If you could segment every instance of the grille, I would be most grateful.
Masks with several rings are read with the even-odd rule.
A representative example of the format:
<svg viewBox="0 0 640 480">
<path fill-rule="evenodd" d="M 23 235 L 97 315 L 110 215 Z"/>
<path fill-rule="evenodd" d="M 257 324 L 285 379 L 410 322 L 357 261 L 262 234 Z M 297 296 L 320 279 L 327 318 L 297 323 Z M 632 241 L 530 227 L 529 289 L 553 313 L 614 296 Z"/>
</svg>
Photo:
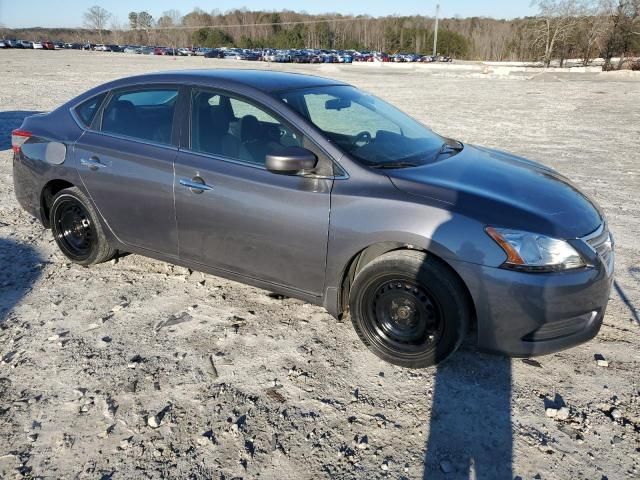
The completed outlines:
<svg viewBox="0 0 640 480">
<path fill-rule="evenodd" d="M 584 238 L 585 240 L 598 255 L 609 272 L 613 271 L 614 265 L 614 249 L 613 251 L 614 244 L 613 239 L 605 223 L 600 228 L 593 233 Z"/>
</svg>

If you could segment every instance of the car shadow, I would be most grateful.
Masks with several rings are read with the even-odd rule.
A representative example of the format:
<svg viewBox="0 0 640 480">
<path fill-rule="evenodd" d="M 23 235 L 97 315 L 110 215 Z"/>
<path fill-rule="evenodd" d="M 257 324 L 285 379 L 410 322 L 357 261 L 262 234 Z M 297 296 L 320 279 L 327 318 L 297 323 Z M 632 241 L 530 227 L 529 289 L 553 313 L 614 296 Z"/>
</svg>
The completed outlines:
<svg viewBox="0 0 640 480">
<path fill-rule="evenodd" d="M 22 124 L 25 117 L 41 113 L 40 111 L 0 111 L 0 151 L 11 148 L 11 134 L 12 130 L 19 128 Z"/>
<path fill-rule="evenodd" d="M 437 366 L 434 386 L 429 433 L 426 445 L 423 479 L 445 479 L 512 480 L 512 451 L 511 390 L 512 378 L 511 359 L 495 355 L 481 354 L 475 346 L 477 337 L 470 333 L 461 349 L 446 361 Z M 463 242 L 460 253 L 466 257 L 483 259 L 484 255 L 470 242 Z M 477 292 L 480 297 L 484 296 L 485 287 L 480 279 Z M 491 315 L 490 306 L 487 313 Z"/>
<path fill-rule="evenodd" d="M 430 421 L 424 456 L 423 479 L 510 480 L 514 479 L 513 468 L 512 389 L 512 360 L 503 356 L 480 353 L 476 345 L 480 335 L 476 324 L 476 335 L 468 335 L 462 347 L 447 360 L 437 365 L 436 369 Z M 493 320 L 494 314 L 493 309 L 502 306 L 482 300 L 490 297 L 489 288 L 481 274 L 475 281 L 473 296 L 482 305 L 475 305 L 473 300 L 469 299 L 477 317 Z M 487 253 L 477 246 L 477 242 L 470 239 L 461 242 L 456 252 L 459 258 L 472 260 L 476 265 L 484 265 Z M 432 238 L 459 238 L 460 234 L 452 223 L 445 221 L 433 231 Z M 496 175 L 493 179 L 497 187 L 507 195 L 519 188 L 506 175 Z M 465 193 L 458 193 L 452 200 L 452 210 L 459 204 L 468 205 L 473 200 L 465 197 Z M 504 292 L 522 305 L 524 309 L 528 308 L 527 301 L 519 292 Z M 485 342 L 493 336 L 500 335 L 495 328 L 489 328 L 485 325 L 481 335 Z M 462 184 L 470 183 L 470 172 L 463 172 L 460 179 Z M 488 344 L 501 343 L 490 340 Z M 504 317 L 504 312 L 498 312 Z"/>
<path fill-rule="evenodd" d="M 464 346 L 448 360 L 437 367 L 432 403 L 430 426 L 425 455 L 423 479 L 447 479 L 512 480 L 512 451 L 511 398 L 511 359 L 479 353 L 473 346 Z"/>
<path fill-rule="evenodd" d="M 614 280 L 614 287 L 616 291 L 620 298 L 630 311 L 631 317 L 639 326 L 640 324 L 640 317 L 639 310 L 632 302 L 628 297 L 625 292 L 620 285 L 617 280 Z M 633 270 L 632 272 L 633 276 Z"/>
<path fill-rule="evenodd" d="M 31 290 L 41 274 L 43 261 L 38 252 L 29 245 L 5 238 L 0 238 L 0 272 L 3 272 L 0 276 L 0 329 L 4 325 L 14 308 Z"/>
</svg>

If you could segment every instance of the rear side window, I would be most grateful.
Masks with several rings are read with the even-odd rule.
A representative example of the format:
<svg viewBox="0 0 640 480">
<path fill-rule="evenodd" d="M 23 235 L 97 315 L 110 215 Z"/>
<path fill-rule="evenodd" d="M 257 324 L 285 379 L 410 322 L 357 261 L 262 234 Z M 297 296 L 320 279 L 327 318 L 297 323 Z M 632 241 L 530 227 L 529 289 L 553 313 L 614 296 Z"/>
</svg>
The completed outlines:
<svg viewBox="0 0 640 480">
<path fill-rule="evenodd" d="M 121 135 L 162 144 L 171 144 L 171 138 L 173 118 L 178 95 L 178 89 L 136 89 L 138 90 L 121 91 L 114 94 L 104 110 L 102 117 L 102 132 Z"/>
<path fill-rule="evenodd" d="M 93 120 L 98 109 L 102 103 L 107 94 L 103 93 L 87 100 L 75 108 L 75 112 L 78 118 L 85 127 L 89 127 Z"/>
</svg>

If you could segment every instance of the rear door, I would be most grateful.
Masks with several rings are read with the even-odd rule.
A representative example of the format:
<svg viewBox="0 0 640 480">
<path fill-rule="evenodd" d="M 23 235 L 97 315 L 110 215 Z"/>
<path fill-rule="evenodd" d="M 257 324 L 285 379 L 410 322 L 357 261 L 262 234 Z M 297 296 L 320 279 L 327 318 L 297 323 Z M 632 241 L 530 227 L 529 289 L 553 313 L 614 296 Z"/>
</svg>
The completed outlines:
<svg viewBox="0 0 640 480">
<path fill-rule="evenodd" d="M 179 88 L 175 86 L 120 89 L 112 93 L 99 117 L 94 124 L 96 129 L 86 131 L 76 143 L 76 154 L 80 175 L 86 188 L 104 219 L 113 232 L 123 243 L 176 257 L 178 253 L 173 191 L 173 167 L 177 152 L 177 135 L 174 131 L 174 120 L 179 98 Z"/>
<path fill-rule="evenodd" d="M 181 150 L 176 161 L 175 196 L 181 258 L 286 287 L 317 296 L 323 292 L 330 208 L 330 196 L 333 180 L 328 174 L 312 177 L 281 175 L 268 172 L 265 167 L 265 153 L 275 145 L 294 145 L 310 147 L 301 134 L 268 112 L 244 99 L 213 91 L 194 89 L 192 96 L 189 147 Z M 320 157 L 320 164 L 331 168 L 331 160 Z"/>
</svg>

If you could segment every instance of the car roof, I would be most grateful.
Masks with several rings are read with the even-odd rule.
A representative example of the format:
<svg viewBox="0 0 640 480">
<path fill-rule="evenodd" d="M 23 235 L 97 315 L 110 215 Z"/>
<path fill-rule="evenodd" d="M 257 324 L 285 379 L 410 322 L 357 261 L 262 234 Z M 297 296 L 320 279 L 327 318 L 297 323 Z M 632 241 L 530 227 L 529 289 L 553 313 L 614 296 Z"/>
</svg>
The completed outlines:
<svg viewBox="0 0 640 480">
<path fill-rule="evenodd" d="M 346 83 L 331 79 L 312 75 L 264 70 L 240 69 L 197 69 L 195 70 L 184 70 L 152 73 L 126 78 L 116 82 L 124 86 L 130 83 L 142 83 L 146 80 L 157 82 L 191 82 L 204 85 L 221 81 L 241 84 L 265 92 L 271 92 L 323 86 L 348 85 Z"/>
</svg>

